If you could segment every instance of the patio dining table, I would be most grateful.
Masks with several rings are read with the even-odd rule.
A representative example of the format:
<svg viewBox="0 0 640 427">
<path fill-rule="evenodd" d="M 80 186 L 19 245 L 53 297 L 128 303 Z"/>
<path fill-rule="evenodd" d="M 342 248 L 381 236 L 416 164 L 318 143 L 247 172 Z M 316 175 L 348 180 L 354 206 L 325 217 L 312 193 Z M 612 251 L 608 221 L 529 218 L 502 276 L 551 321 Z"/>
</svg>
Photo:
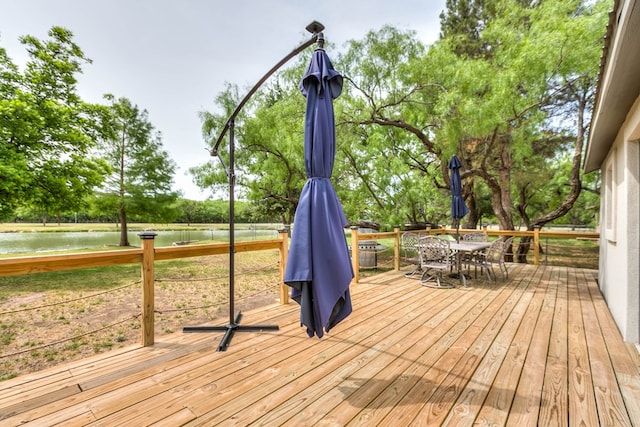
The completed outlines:
<svg viewBox="0 0 640 427">
<path fill-rule="evenodd" d="M 464 251 L 469 253 L 481 251 L 490 247 L 492 243 L 488 242 L 468 241 L 450 241 L 450 249 L 456 252 L 456 261 L 457 273 L 463 286 L 466 287 L 466 276 L 462 273 L 461 262 L 461 256 Z"/>
</svg>

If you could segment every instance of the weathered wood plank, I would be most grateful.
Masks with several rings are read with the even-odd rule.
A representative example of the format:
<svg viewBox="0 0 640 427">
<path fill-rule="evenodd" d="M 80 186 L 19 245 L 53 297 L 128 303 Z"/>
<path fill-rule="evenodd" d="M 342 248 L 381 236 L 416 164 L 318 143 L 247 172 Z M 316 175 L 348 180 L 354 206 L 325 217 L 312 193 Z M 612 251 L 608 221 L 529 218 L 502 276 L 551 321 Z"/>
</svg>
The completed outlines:
<svg viewBox="0 0 640 427">
<path fill-rule="evenodd" d="M 589 426 L 598 424 L 598 416 L 589 363 L 589 357 L 583 320 L 582 307 L 579 297 L 578 288 L 582 283 L 575 271 L 570 271 L 567 296 L 569 303 L 568 330 L 568 371 L 569 377 L 568 388 L 569 410 L 569 424 L 579 426 Z"/>
<path fill-rule="evenodd" d="M 579 286 L 578 290 L 582 305 L 583 319 L 590 361 L 590 365 L 599 417 L 600 425 L 609 425 L 632 426 L 613 369 L 601 327 L 588 286 Z"/>
<path fill-rule="evenodd" d="M 391 381 L 387 383 L 387 387 L 373 400 L 372 404 L 363 409 L 351 420 L 343 419 L 351 425 L 377 425 L 391 418 L 397 425 L 406 425 L 413 420 L 424 404 L 442 381 L 455 365 L 455 361 L 460 359 L 472 344 L 482 327 L 475 324 L 477 322 L 484 323 L 478 318 L 482 318 L 486 308 L 499 306 L 505 298 L 505 292 L 491 292 L 486 288 L 481 290 L 476 288 L 479 297 L 469 310 L 456 310 L 441 326 L 445 332 L 441 338 L 428 347 L 423 347 L 424 353 Z M 334 412 L 337 419 L 341 420 L 343 413 L 338 407 Z"/>
<path fill-rule="evenodd" d="M 84 402 L 107 393 L 113 393 L 118 394 L 124 388 L 150 377 L 159 376 L 171 371 L 172 367 L 178 366 L 186 369 L 190 367 L 189 362 L 200 364 L 208 362 L 200 353 L 204 349 L 214 349 L 216 345 L 206 342 L 206 337 L 213 341 L 215 335 L 200 334 L 198 339 L 194 340 L 195 335 L 188 335 L 175 334 L 178 343 L 187 337 L 198 345 L 179 347 L 184 349 L 174 354 L 175 359 L 164 358 L 165 347 L 176 348 L 173 344 L 165 346 L 161 343 L 153 347 L 139 348 L 140 352 L 146 356 L 148 361 L 154 361 L 153 353 L 160 354 L 155 364 L 150 362 L 146 365 L 137 364 L 138 373 L 129 366 L 126 359 L 121 360 L 115 366 L 105 352 L 102 356 L 106 360 L 107 372 L 129 371 L 126 376 L 115 375 L 110 377 L 110 382 L 104 380 L 105 371 L 99 368 L 100 364 L 96 363 L 96 378 L 86 381 L 90 385 L 79 395 L 67 399 L 63 399 L 53 404 L 44 406 L 22 414 L 18 417 L 22 422 L 40 418 L 61 410 L 84 404 Z M 123 355 L 116 353 L 118 358 Z M 132 364 L 136 365 L 135 358 Z"/>
<path fill-rule="evenodd" d="M 250 405 L 234 416 L 234 421 L 240 425 L 247 425 L 260 419 L 259 423 L 265 425 L 280 425 L 316 399 L 330 393 L 335 389 L 344 396 L 346 387 L 337 385 L 345 378 L 369 378 L 389 363 L 394 362 L 410 342 L 422 341 L 434 328 L 422 324 L 428 308 L 419 299 L 413 304 L 404 308 L 405 315 L 398 318 L 392 328 L 385 328 L 384 337 L 377 334 L 372 335 L 325 364 L 321 370 L 317 369 L 306 374 L 297 381 L 294 390 L 289 387 L 283 387 L 271 394 L 264 401 Z M 437 307 L 443 307 L 451 299 L 444 299 Z M 274 408 L 265 416 L 264 407 Z M 396 334 L 392 331 L 400 329 L 404 332 Z M 447 297 L 443 294 L 435 297 Z M 334 402 L 341 401 L 338 397 Z M 324 413 L 329 408 L 324 407 Z"/>
<path fill-rule="evenodd" d="M 588 289 L 601 330 L 604 341 L 606 346 L 606 350 L 609 355 L 614 374 L 617 380 L 631 424 L 635 426 L 640 426 L 640 385 L 637 380 L 640 376 L 633 361 L 628 352 L 611 314 L 607 307 L 603 297 L 598 288 L 595 279 L 595 272 L 582 271 L 585 276 L 583 282 Z"/>
<path fill-rule="evenodd" d="M 507 426 L 536 426 L 538 422 L 541 397 L 549 345 L 549 341 L 555 308 L 557 290 L 558 286 L 557 279 L 558 270 L 552 269 L 546 290 L 545 298 L 535 328 L 529 350 L 527 354 L 521 376 L 507 421 Z"/>
<path fill-rule="evenodd" d="M 163 388 L 155 387 L 140 392 L 139 398 L 144 398 L 145 402 L 152 402 L 144 394 L 170 393 L 172 402 L 178 402 L 178 410 L 182 407 L 180 402 L 197 402 L 206 391 L 212 389 L 209 385 L 212 381 L 216 384 L 214 388 L 218 390 L 235 390 L 234 383 L 244 379 L 243 375 L 254 380 L 257 373 L 262 371 L 275 376 L 276 369 L 268 367 L 275 357 L 289 358 L 301 351 L 301 347 L 314 345 L 315 341 L 308 339 L 296 321 L 289 324 L 282 326 L 279 334 L 273 334 L 272 338 L 264 342 L 264 348 L 256 349 L 239 363 L 227 353 L 216 353 L 212 351 L 198 366 L 189 366 L 185 373 L 167 372 L 168 379 L 154 378 L 154 382 L 161 382 Z M 161 411 L 169 412 L 176 409 L 174 405 L 164 405 L 160 407 L 149 407 L 144 409 L 154 417 Z M 116 411 L 112 417 L 107 417 L 108 413 L 102 414 L 105 425 L 125 422 Z M 243 338 L 252 334 L 234 337 L 234 351 L 242 351 L 244 348 L 238 348 Z M 372 304 L 385 305 L 384 295 L 370 294 L 377 299 L 372 300 Z M 222 368 L 211 373 L 208 360 L 210 356 L 211 362 Z M 292 336 L 298 331 L 299 340 L 292 340 Z M 225 360 L 236 364 L 235 368 L 231 365 L 224 365 Z M 113 408 L 108 401 L 99 405 Z M 198 372 L 201 367 L 206 372 Z M 407 299 L 411 295 L 402 295 Z M 179 369 L 185 369 L 184 364 Z"/>
<path fill-rule="evenodd" d="M 376 313 L 375 319 L 369 318 L 361 322 L 355 323 L 355 319 L 346 320 L 342 329 L 330 338 L 316 343 L 313 348 L 308 346 L 292 355 L 304 363 L 293 363 L 285 357 L 281 360 L 271 364 L 272 373 L 263 371 L 252 374 L 243 381 L 241 390 L 236 389 L 231 391 L 224 389 L 214 395 L 217 401 L 223 401 L 223 405 L 213 404 L 211 399 L 202 399 L 189 405 L 190 409 L 200 416 L 196 424 L 212 425 L 235 416 L 248 405 L 271 394 L 288 383 L 293 385 L 313 369 L 328 370 L 326 363 L 344 363 L 349 359 L 344 359 L 340 356 L 355 345 L 359 351 L 363 347 L 358 344 L 375 334 L 377 342 L 381 333 L 380 328 L 382 324 L 393 324 L 395 318 L 405 319 L 402 314 L 409 312 L 413 306 L 420 306 L 422 301 L 419 297 L 422 290 L 418 284 L 414 291 L 410 291 L 404 295 L 389 295 L 394 297 L 394 304 L 387 304 L 387 309 L 374 308 L 372 313 Z M 209 413 L 213 406 L 217 406 L 215 413 Z M 243 393 L 250 391 L 251 397 L 247 398 Z M 261 387 L 255 386 L 258 381 Z M 410 302 L 409 309 L 406 302 Z"/>
<path fill-rule="evenodd" d="M 636 369 L 639 376 L 640 374 L 640 344 L 636 345 L 636 344 L 629 342 L 625 342 L 625 346 L 632 360 L 632 362 L 636 367 Z"/>
<path fill-rule="evenodd" d="M 280 331 L 237 333 L 228 352 L 215 352 L 221 333 L 177 334 L 158 337 L 154 347 L 121 349 L 0 383 L 0 426 L 30 423 L 37 425 L 336 425 L 535 425 L 595 425 L 604 424 L 637 425 L 640 382 L 637 363 L 622 340 L 596 284 L 595 271 L 545 266 L 511 265 L 510 279 L 492 284 L 471 280 L 468 288 L 439 290 L 422 287 L 418 281 L 402 277 L 402 272 L 390 272 L 370 277 L 351 287 L 355 312 L 323 339 L 309 339 L 299 321 L 299 305 L 269 306 L 246 312 L 243 324 L 279 324 Z"/>
<path fill-rule="evenodd" d="M 534 272 L 530 272 L 535 278 L 526 291 L 531 294 L 530 303 L 520 324 L 491 388 L 476 419 L 476 423 L 483 425 L 504 425 L 507 421 L 518 384 L 535 329 L 545 297 L 550 270 L 542 266 L 537 268 Z"/>
<path fill-rule="evenodd" d="M 71 385 L 54 390 L 43 394 L 26 396 L 24 400 L 15 402 L 6 406 L 3 404 L 2 410 L 0 413 L 0 420 L 28 411 L 32 409 L 51 404 L 64 398 L 81 392 L 80 386 L 75 385 Z"/>
<path fill-rule="evenodd" d="M 457 299 L 454 294 L 441 293 L 433 298 L 444 297 L 435 305 L 426 308 L 430 310 L 428 322 L 421 319 L 423 324 L 407 334 L 405 327 L 396 334 L 398 341 L 392 350 L 384 351 L 376 359 L 354 371 L 342 372 L 338 375 L 326 377 L 331 386 L 328 390 L 319 390 L 309 389 L 295 395 L 272 413 L 259 420 L 267 424 L 300 425 L 306 423 L 314 424 L 328 418 L 326 414 L 343 401 L 348 401 L 353 415 L 357 414 L 363 406 L 381 391 L 390 380 L 389 376 L 393 377 L 424 351 L 424 346 L 430 342 L 434 342 L 446 332 L 447 319 L 453 311 L 463 306 L 470 307 L 474 304 L 470 294 Z M 345 416 L 344 409 L 336 409 L 341 415 Z M 377 346 L 373 346 L 372 351 L 379 351 Z"/>
<path fill-rule="evenodd" d="M 567 343 L 568 337 L 567 325 L 568 321 L 567 303 L 568 285 L 567 271 L 559 271 L 556 277 L 557 287 L 555 306 L 547 355 L 547 359 L 542 390 L 542 398 L 538 424 L 548 426 L 568 426 L 568 420 L 568 347 Z"/>
<path fill-rule="evenodd" d="M 498 298 L 494 299 L 495 311 L 490 305 L 474 324 L 481 329 L 472 345 L 460 358 L 453 369 L 434 391 L 414 419 L 412 424 L 419 426 L 441 425 L 450 412 L 455 402 L 476 371 L 503 327 L 516 306 L 521 295 L 520 288 L 509 288 L 509 293 L 502 292 L 503 302 Z M 393 425 L 393 420 L 389 419 L 389 425 Z"/>
<path fill-rule="evenodd" d="M 527 288 L 536 277 L 530 276 L 521 279 L 518 287 L 510 298 L 515 305 L 495 339 L 475 370 L 458 397 L 442 425 L 472 426 L 476 420 L 483 403 L 486 399 L 493 383 L 497 378 L 499 372 L 508 354 L 508 350 L 517 332 L 521 320 L 524 316 L 534 292 L 527 292 Z"/>
</svg>

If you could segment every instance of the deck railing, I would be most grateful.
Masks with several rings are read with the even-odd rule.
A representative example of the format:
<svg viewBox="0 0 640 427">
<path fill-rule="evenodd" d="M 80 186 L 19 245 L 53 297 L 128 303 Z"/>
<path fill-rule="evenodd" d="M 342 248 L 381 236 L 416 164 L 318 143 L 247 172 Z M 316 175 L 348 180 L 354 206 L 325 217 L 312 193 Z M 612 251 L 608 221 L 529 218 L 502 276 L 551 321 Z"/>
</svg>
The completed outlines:
<svg viewBox="0 0 640 427">
<path fill-rule="evenodd" d="M 155 303 L 154 292 L 155 282 L 154 267 L 155 261 L 223 254 L 229 254 L 229 243 L 221 243 L 163 247 L 154 248 L 154 241 L 155 233 L 139 233 L 142 243 L 141 248 L 99 252 L 21 257 L 0 259 L 0 276 L 22 275 L 37 273 L 100 267 L 127 264 L 141 264 L 142 297 L 141 342 L 143 346 L 149 346 L 154 344 L 154 332 L 155 322 L 154 317 Z M 235 253 L 275 249 L 279 250 L 280 280 L 280 301 L 284 304 L 288 303 L 288 292 L 282 280 L 288 252 L 288 240 L 286 231 L 280 231 L 277 239 L 234 242 Z"/>
<path fill-rule="evenodd" d="M 45 272 L 80 269 L 136 263 L 141 265 L 142 295 L 141 342 L 143 346 L 154 345 L 154 313 L 155 305 L 154 296 L 155 280 L 154 265 L 156 261 L 213 255 L 229 254 L 229 243 L 203 244 L 154 248 L 155 233 L 139 233 L 142 243 L 141 248 L 112 251 L 55 255 L 33 256 L 0 259 L 0 276 L 22 275 Z M 279 231 L 277 239 L 234 242 L 235 253 L 277 249 L 279 253 L 280 288 L 279 293 L 281 303 L 286 305 L 289 301 L 288 288 L 283 281 L 289 246 L 287 230 Z M 352 264 L 354 271 L 354 284 L 360 280 L 360 240 L 393 239 L 393 269 L 398 271 L 401 267 L 400 243 L 403 231 L 396 227 L 393 232 L 359 233 L 355 226 L 351 231 Z M 491 236 L 506 236 L 533 237 L 533 260 L 536 265 L 540 262 L 539 246 L 542 238 L 574 239 L 578 238 L 595 239 L 599 237 L 599 233 L 539 231 L 494 231 L 485 229 L 484 232 Z M 419 232 L 433 234 L 450 234 L 456 231 L 449 229 L 426 229 Z M 478 230 L 458 230 L 462 234 Z"/>
<path fill-rule="evenodd" d="M 599 239 L 599 233 L 587 232 L 543 231 L 537 228 L 532 231 L 506 230 L 489 230 L 485 227 L 482 231 L 488 235 L 494 237 L 507 236 L 532 238 L 533 262 L 537 266 L 541 261 L 541 255 L 540 250 L 542 241 L 546 239 Z M 400 247 L 401 237 L 404 232 L 398 226 L 391 232 L 359 233 L 358 227 L 351 227 L 351 234 L 352 262 L 355 276 L 354 282 L 359 282 L 359 264 L 361 248 L 359 241 L 364 240 L 370 241 L 374 240 L 393 239 L 393 259 L 393 270 L 399 270 L 401 257 L 400 252 Z M 421 230 L 411 230 L 417 233 L 421 233 L 439 235 L 445 234 L 450 235 L 456 233 L 456 229 L 444 228 L 438 228 L 434 229 L 429 228 Z M 461 229 L 457 232 L 464 234 L 479 231 L 474 229 Z"/>
</svg>

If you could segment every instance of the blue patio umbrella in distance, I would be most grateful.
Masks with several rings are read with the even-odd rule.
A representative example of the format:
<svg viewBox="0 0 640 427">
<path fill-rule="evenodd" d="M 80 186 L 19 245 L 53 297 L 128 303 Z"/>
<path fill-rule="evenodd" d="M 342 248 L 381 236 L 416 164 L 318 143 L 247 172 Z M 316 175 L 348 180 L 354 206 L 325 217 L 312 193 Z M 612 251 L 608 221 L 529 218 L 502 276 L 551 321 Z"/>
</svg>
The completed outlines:
<svg viewBox="0 0 640 427">
<path fill-rule="evenodd" d="M 310 64 L 300 83 L 300 88 L 306 99 L 304 138 L 304 158 L 307 180 L 302 190 L 295 215 L 288 259 L 283 282 L 292 288 L 291 296 L 301 307 L 300 317 L 301 325 L 306 326 L 308 337 L 321 337 L 338 323 L 346 318 L 352 311 L 349 285 L 354 275 L 344 231 L 347 221 L 340 202 L 330 180 L 333 169 L 336 143 L 333 100 L 341 94 L 344 79 L 334 68 L 322 46 L 324 41 L 319 34 L 318 47 L 313 53 Z"/>
<path fill-rule="evenodd" d="M 451 215 L 453 219 L 453 224 L 456 229 L 456 241 L 459 242 L 459 231 L 460 219 L 464 217 L 469 211 L 462 196 L 462 187 L 460 175 L 461 162 L 459 160 L 456 155 L 453 155 L 448 164 L 450 171 L 451 206 Z"/>
</svg>

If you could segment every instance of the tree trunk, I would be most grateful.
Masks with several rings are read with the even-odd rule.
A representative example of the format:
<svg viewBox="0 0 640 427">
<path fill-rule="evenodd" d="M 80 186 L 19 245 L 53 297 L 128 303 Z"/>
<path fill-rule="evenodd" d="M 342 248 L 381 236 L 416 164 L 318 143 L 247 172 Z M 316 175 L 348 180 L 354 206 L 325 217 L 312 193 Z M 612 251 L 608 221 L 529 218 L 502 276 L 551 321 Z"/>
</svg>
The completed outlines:
<svg viewBox="0 0 640 427">
<path fill-rule="evenodd" d="M 120 210 L 120 229 L 121 227 L 120 236 L 120 242 L 119 246 L 123 246 L 127 247 L 130 246 L 128 239 L 127 226 L 127 222 L 126 211 L 123 207 Z"/>
<path fill-rule="evenodd" d="M 469 212 L 465 218 L 464 228 L 476 229 L 480 218 L 480 214 L 476 202 L 475 193 L 473 189 L 472 184 L 463 184 L 463 192 Z"/>
<path fill-rule="evenodd" d="M 575 143 L 569 182 L 570 191 L 562 202 L 558 208 L 534 220 L 527 224 L 527 230 L 531 231 L 536 227 L 542 227 L 548 223 L 567 214 L 572 208 L 575 202 L 578 198 L 582 190 L 582 176 L 581 171 L 584 140 L 586 130 L 585 119 L 585 112 L 588 107 L 589 101 L 588 91 L 585 93 L 579 93 L 573 86 L 569 86 L 572 93 L 576 98 L 578 109 L 577 131 Z M 522 238 L 517 251 L 518 257 L 518 262 L 522 262 L 526 263 L 526 257 L 531 245 L 531 238 Z M 521 208 L 524 212 L 525 201 L 521 200 Z M 528 221 L 528 217 L 521 212 L 521 216 Z"/>
</svg>

